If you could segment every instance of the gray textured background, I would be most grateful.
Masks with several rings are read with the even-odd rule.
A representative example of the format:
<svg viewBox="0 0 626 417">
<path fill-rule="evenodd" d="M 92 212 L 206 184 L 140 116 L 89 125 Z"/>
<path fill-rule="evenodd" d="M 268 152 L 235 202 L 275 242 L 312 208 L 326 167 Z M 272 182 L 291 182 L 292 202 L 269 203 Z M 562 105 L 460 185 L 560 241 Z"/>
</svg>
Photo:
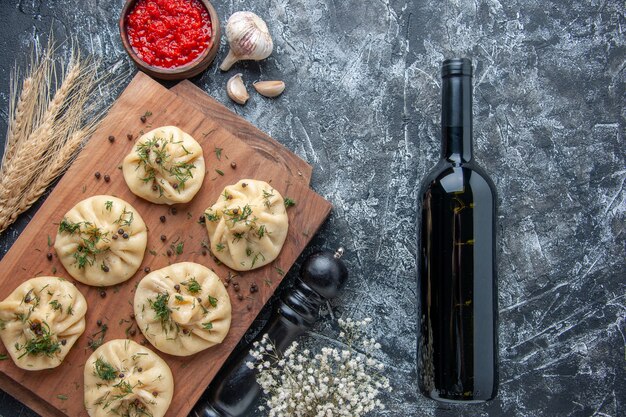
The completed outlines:
<svg viewBox="0 0 626 417">
<path fill-rule="evenodd" d="M 286 145 L 314 166 L 312 187 L 336 205 L 332 216 L 308 250 L 345 245 L 351 278 L 341 297 L 332 303 L 334 316 L 374 317 L 373 333 L 383 344 L 383 358 L 395 390 L 384 399 L 388 409 L 380 416 L 619 416 L 626 406 L 626 259 L 624 234 L 626 221 L 625 107 L 626 5 L 620 0 L 563 1 L 517 0 L 452 0 L 442 1 L 231 0 L 214 2 L 223 22 L 235 10 L 253 10 L 266 19 L 274 38 L 275 52 L 262 63 L 240 64 L 224 75 L 214 65 L 194 83 Z M 415 200 L 420 180 L 435 163 L 439 150 L 439 64 L 446 56 L 472 56 L 475 66 L 475 150 L 478 160 L 496 182 L 500 200 L 498 252 L 499 275 L 501 387 L 498 399 L 484 406 L 441 407 L 417 395 L 415 362 L 416 340 Z M 0 131 L 5 132 L 9 72 L 15 61 L 22 62 L 34 37 L 45 35 L 52 24 L 59 38 L 75 36 L 84 50 L 103 57 L 111 70 L 130 77 L 134 71 L 120 46 L 116 24 L 123 0 L 1 1 L 0 15 Z M 284 79 L 288 90 L 277 100 L 267 100 L 255 94 L 245 107 L 235 106 L 224 93 L 225 81 L 237 70 L 250 82 L 260 79 Z M 315 346 L 331 342 L 324 336 L 337 330 L 327 311 L 307 340 Z M 5 417 L 34 415 L 8 396 L 0 393 L 0 415 Z M 32 211 L 0 238 L 0 253 L 4 254 L 27 222 Z M 227 52 L 224 38 L 218 63 Z M 284 284 L 293 282 L 295 267 Z"/>
</svg>

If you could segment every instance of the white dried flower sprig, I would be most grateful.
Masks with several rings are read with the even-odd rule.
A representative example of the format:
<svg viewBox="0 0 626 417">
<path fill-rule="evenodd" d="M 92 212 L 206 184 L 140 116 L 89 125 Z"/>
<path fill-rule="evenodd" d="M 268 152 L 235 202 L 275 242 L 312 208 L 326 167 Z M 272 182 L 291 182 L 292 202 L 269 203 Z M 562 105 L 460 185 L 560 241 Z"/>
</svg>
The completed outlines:
<svg viewBox="0 0 626 417">
<path fill-rule="evenodd" d="M 372 321 L 367 318 L 361 321 L 339 319 L 338 323 L 342 330 L 338 337 L 344 344 L 343 348 L 325 347 L 317 354 L 313 354 L 307 349 L 298 352 L 298 342 L 293 342 L 282 354 L 278 352 L 270 339 L 265 335 L 260 343 L 255 341 L 254 350 L 250 352 L 257 362 L 247 362 L 248 367 L 257 370 L 257 381 L 267 396 L 266 403 L 270 417 L 324 417 L 343 416 L 358 417 L 376 409 L 384 409 L 384 405 L 377 397 L 383 391 L 391 391 L 388 378 L 382 375 L 385 366 L 373 356 L 380 351 L 381 346 L 375 339 L 366 337 L 365 330 Z M 261 406 L 261 411 L 267 407 Z"/>
</svg>

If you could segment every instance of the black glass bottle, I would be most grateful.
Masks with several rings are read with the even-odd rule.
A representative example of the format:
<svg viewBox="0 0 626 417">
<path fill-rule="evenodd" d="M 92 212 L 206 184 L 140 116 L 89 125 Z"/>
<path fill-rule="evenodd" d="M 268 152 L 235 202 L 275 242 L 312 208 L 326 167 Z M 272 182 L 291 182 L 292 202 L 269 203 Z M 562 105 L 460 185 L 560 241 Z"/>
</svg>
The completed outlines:
<svg viewBox="0 0 626 417">
<path fill-rule="evenodd" d="M 469 59 L 448 59 L 442 63 L 442 152 L 439 162 L 423 181 L 418 199 L 420 218 L 419 222 L 418 283 L 420 298 L 419 318 L 420 328 L 418 352 L 419 384 L 422 394 L 435 400 L 453 402 L 480 402 L 492 399 L 496 396 L 498 383 L 497 360 L 497 296 L 495 250 L 496 191 L 493 182 L 475 162 L 472 155 L 472 64 Z"/>
</svg>

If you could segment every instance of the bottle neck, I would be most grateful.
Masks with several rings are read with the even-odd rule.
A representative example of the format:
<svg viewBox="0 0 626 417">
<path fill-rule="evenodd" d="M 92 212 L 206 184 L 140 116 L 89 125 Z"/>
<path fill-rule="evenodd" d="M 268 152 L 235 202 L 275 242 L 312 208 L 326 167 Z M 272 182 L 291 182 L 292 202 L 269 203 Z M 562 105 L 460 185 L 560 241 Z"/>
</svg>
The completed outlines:
<svg viewBox="0 0 626 417">
<path fill-rule="evenodd" d="M 444 76 L 442 80 L 442 158 L 452 162 L 469 162 L 472 158 L 472 81 L 470 75 L 464 75 L 456 74 Z"/>
</svg>

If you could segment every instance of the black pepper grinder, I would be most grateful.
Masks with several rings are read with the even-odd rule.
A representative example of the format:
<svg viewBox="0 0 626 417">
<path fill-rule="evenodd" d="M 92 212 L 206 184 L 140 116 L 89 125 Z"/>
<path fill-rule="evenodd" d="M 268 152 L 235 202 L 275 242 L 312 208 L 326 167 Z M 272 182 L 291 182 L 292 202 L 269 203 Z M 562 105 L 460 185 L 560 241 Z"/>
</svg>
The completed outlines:
<svg viewBox="0 0 626 417">
<path fill-rule="evenodd" d="M 335 298 L 348 277 L 347 268 L 341 260 L 344 250 L 340 248 L 334 253 L 327 251 L 316 252 L 307 258 L 300 270 L 300 276 L 293 288 L 286 292 L 266 325 L 252 342 L 243 349 L 231 355 L 222 367 L 201 399 L 192 410 L 190 417 L 243 417 L 251 414 L 253 405 L 262 390 L 256 381 L 256 370 L 248 367 L 247 362 L 257 362 L 249 352 L 253 343 L 262 339 L 263 335 L 267 334 L 279 352 L 283 352 L 295 339 L 311 327 L 317 318 L 320 305 L 328 299 Z"/>
</svg>

